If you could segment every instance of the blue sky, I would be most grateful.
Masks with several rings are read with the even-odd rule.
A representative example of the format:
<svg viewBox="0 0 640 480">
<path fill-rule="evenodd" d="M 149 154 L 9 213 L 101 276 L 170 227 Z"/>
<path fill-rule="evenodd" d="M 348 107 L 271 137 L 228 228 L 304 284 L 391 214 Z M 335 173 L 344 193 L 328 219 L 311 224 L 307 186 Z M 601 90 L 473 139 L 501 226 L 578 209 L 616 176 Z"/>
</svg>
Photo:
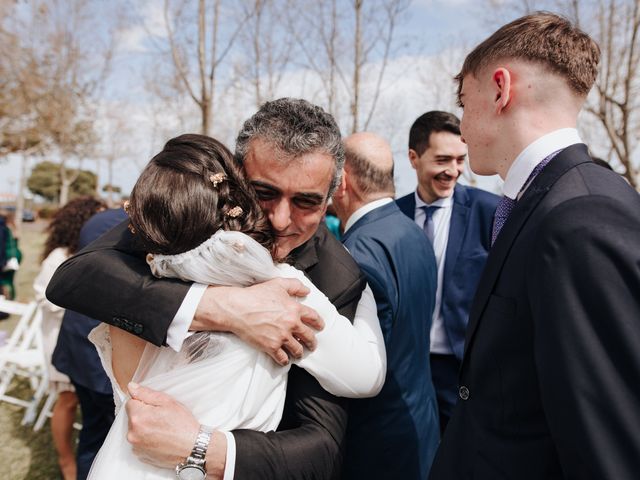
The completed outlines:
<svg viewBox="0 0 640 480">
<path fill-rule="evenodd" d="M 411 6 L 399 29 L 399 39 L 406 44 L 389 66 L 382 95 L 371 130 L 375 131 L 389 139 L 396 155 L 397 189 L 399 194 L 406 193 L 415 187 L 415 176 L 406 159 L 406 140 L 409 128 L 414 119 L 422 113 L 432 109 L 454 109 L 451 78 L 466 50 L 482 39 L 491 28 L 484 12 L 479 10 L 478 2 L 462 0 L 449 1 L 433 0 L 415 0 Z M 156 111 L 157 123 L 163 128 L 152 127 L 148 118 L 153 106 L 144 85 L 143 75 L 148 72 L 150 61 L 148 33 L 164 35 L 162 20 L 162 0 L 148 0 L 127 3 L 143 19 L 145 26 L 134 25 L 119 33 L 122 50 L 116 58 L 104 101 L 105 107 L 123 114 L 127 123 L 125 134 L 117 136 L 124 152 L 116 167 L 114 183 L 129 191 L 142 167 L 154 152 L 158 151 L 167 139 L 193 127 L 183 120 L 179 121 L 173 111 Z M 235 132 L 243 119 L 252 112 L 245 107 L 236 110 L 228 108 L 228 117 L 220 120 L 215 135 L 231 146 Z M 0 193 L 16 192 L 19 175 L 19 161 L 14 157 L 0 164 Z M 281 94 L 296 96 L 296 92 L 304 92 L 299 86 L 300 72 L 292 72 Z M 104 166 L 87 160 L 84 167 L 99 171 L 102 184 L 106 183 Z M 498 184 L 494 178 L 484 183 L 487 188 L 495 190 Z M 188 112 L 190 107 L 186 101 L 183 106 Z M 446 68 L 441 67 L 443 61 L 448 64 Z M 103 135 L 108 136 L 106 126 Z"/>
</svg>

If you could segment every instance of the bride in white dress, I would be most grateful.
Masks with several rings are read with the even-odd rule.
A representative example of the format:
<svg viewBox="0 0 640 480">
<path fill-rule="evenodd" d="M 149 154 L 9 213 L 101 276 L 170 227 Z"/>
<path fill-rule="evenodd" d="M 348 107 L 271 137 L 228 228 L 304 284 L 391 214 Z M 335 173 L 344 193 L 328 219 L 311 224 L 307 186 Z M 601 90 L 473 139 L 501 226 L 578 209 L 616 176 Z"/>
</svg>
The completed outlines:
<svg viewBox="0 0 640 480">
<path fill-rule="evenodd" d="M 273 240 L 265 229 L 266 221 L 249 187 L 234 163 L 230 152 L 218 141 L 199 135 L 184 135 L 169 141 L 162 152 L 152 159 L 134 187 L 129 212 L 135 236 L 149 254 L 147 260 L 154 275 L 213 285 L 246 286 L 278 277 L 297 278 L 309 289 L 311 293 L 301 302 L 317 311 L 325 323 L 324 329 L 317 333 L 317 349 L 292 362 L 311 373 L 325 389 L 335 395 L 356 398 L 376 395 L 382 386 L 386 369 L 384 343 L 375 315 L 366 315 L 374 321 L 356 317 L 352 325 L 300 271 L 285 263 L 274 263 L 269 250 Z M 198 332 L 187 338 L 178 353 L 167 347 L 157 347 L 114 327 L 102 324 L 89 335 L 97 347 L 106 372 L 112 381 L 117 415 L 114 423 L 92 466 L 89 479 L 121 478 L 160 479 L 176 478 L 174 470 L 158 468 L 138 460 L 127 441 L 126 384 L 130 381 L 167 393 L 186 406 L 201 423 L 219 430 L 250 429 L 264 431 L 276 430 L 283 412 L 289 366 L 278 366 L 268 355 L 253 348 L 232 334 L 207 332 Z M 157 198 L 163 180 L 190 190 L 191 205 L 172 205 L 172 198 Z M 185 217 L 200 220 L 189 229 L 175 227 Z M 177 155 L 175 151 L 188 146 L 190 155 Z M 189 211 L 208 204 L 209 213 Z"/>
</svg>

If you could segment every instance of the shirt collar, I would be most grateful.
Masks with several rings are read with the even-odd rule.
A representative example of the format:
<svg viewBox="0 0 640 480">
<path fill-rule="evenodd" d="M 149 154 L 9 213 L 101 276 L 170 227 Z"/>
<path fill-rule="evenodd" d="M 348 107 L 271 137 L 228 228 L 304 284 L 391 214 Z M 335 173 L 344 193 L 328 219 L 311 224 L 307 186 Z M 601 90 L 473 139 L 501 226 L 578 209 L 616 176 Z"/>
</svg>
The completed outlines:
<svg viewBox="0 0 640 480">
<path fill-rule="evenodd" d="M 345 225 L 344 230 L 344 234 L 361 218 L 371 211 L 377 208 L 393 201 L 392 197 L 384 197 L 386 198 L 379 199 L 366 204 L 358 209 L 350 216 Z"/>
<path fill-rule="evenodd" d="M 448 207 L 452 205 L 453 201 L 453 195 L 448 197 L 440 198 L 429 204 L 423 201 L 420 197 L 417 190 L 414 192 L 416 207 L 416 209 L 420 209 L 423 207 L 433 206 L 444 207 Z"/>
<path fill-rule="evenodd" d="M 578 143 L 583 143 L 576 129 L 572 128 L 563 128 L 549 133 L 539 138 L 527 146 L 516 158 L 507 173 L 503 187 L 503 194 L 511 199 L 515 199 L 524 186 L 527 179 L 538 164 L 549 155 L 557 151 Z"/>
</svg>

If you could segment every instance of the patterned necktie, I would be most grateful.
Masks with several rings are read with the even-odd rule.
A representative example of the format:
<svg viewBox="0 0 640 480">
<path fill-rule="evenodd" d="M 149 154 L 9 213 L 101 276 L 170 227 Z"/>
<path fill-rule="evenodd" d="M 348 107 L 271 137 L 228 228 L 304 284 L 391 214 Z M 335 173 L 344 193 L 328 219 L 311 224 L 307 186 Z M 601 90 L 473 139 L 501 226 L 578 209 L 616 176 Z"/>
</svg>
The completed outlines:
<svg viewBox="0 0 640 480">
<path fill-rule="evenodd" d="M 518 201 L 505 196 L 503 196 L 499 202 L 495 213 L 492 231 L 491 245 L 493 245 L 495 242 L 499 233 L 505 224 L 508 217 Z M 528 185 L 552 159 L 560 152 L 556 151 L 541 161 L 533 170 L 524 184 L 520 192 L 522 192 Z"/>
<path fill-rule="evenodd" d="M 499 233 L 506 222 L 508 217 L 515 206 L 517 200 L 509 198 L 505 194 L 500 200 L 495 211 L 492 232 L 491 245 L 493 245 Z"/>
<path fill-rule="evenodd" d="M 423 230 L 425 234 L 433 246 L 434 236 L 434 223 L 432 218 L 434 211 L 440 208 L 440 206 L 424 206 L 420 208 L 424 210 L 426 216 L 425 221 L 423 225 Z"/>
</svg>

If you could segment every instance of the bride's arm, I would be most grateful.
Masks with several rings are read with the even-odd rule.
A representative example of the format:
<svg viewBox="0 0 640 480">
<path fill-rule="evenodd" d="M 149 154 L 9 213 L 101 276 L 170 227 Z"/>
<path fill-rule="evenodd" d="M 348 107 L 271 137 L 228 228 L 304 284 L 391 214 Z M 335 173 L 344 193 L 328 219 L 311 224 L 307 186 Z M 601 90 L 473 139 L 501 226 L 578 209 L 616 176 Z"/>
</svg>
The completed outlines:
<svg viewBox="0 0 640 480">
<path fill-rule="evenodd" d="M 365 289 L 353 324 L 346 318 L 340 315 L 328 299 L 307 279 L 301 275 L 301 279 L 310 290 L 310 294 L 301 302 L 316 310 L 325 322 L 325 328 L 316 334 L 317 348 L 312 352 L 306 352 L 302 358 L 293 362 L 311 373 L 326 390 L 334 395 L 353 398 L 376 396 L 384 385 L 386 370 L 386 355 L 383 337 L 378 320 L 376 304 L 373 294 L 369 286 Z"/>
<path fill-rule="evenodd" d="M 127 385 L 133 378 L 146 344 L 145 340 L 116 327 L 109 325 L 109 334 L 111 342 L 112 353 L 111 358 L 112 365 L 111 366 L 114 377 L 123 392 L 127 392 Z"/>
</svg>

